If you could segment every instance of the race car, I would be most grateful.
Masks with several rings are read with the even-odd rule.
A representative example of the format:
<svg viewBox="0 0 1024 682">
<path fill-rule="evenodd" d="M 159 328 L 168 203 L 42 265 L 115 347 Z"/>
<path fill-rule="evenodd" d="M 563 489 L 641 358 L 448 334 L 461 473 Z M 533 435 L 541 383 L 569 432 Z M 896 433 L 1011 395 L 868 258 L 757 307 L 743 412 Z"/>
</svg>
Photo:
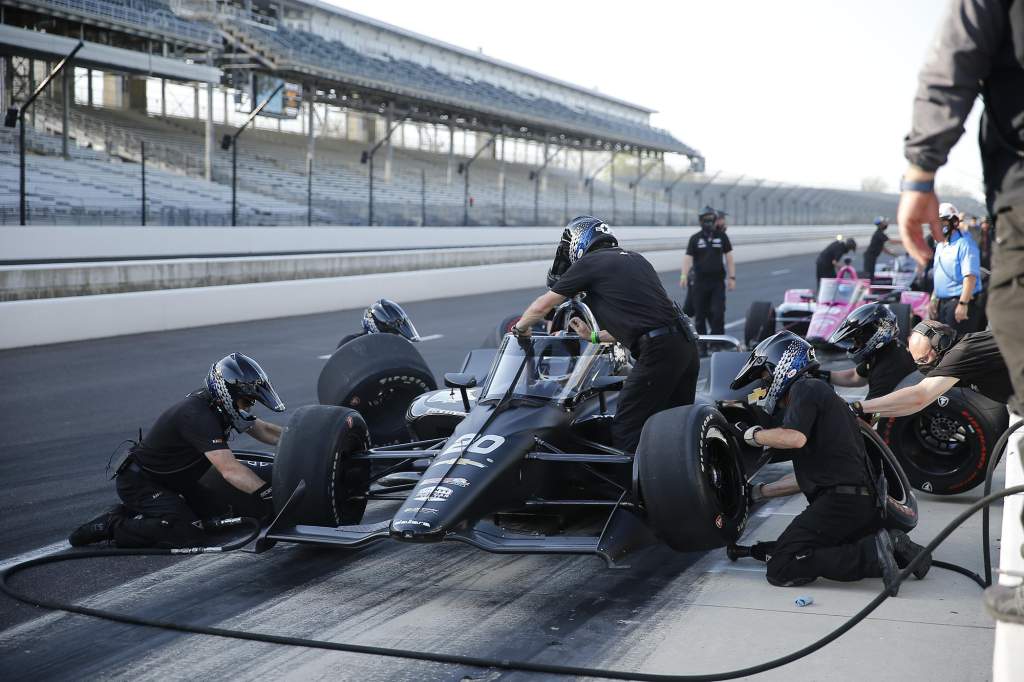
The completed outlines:
<svg viewBox="0 0 1024 682">
<path fill-rule="evenodd" d="M 635 454 L 611 447 L 610 425 L 629 366 L 610 344 L 593 344 L 561 329 L 557 320 L 552 332 L 518 340 L 506 334 L 499 349 L 478 349 L 469 353 L 461 372 L 445 374 L 445 389 L 426 392 L 403 407 L 410 434 L 407 442 L 373 447 L 369 441 L 381 411 L 367 421 L 359 410 L 333 404 L 301 407 L 288 422 L 272 463 L 275 515 L 256 543 L 260 552 L 281 541 L 357 548 L 383 540 L 420 543 L 458 541 L 497 553 L 560 553 L 597 555 L 613 566 L 637 549 L 660 541 L 681 552 L 722 547 L 739 539 L 748 518 L 748 481 L 771 456 L 741 444 L 726 413 L 740 414 L 729 384 L 745 354 L 732 352 L 713 354 L 709 391 L 694 404 L 658 412 L 647 421 Z M 370 335 L 341 347 L 323 370 L 328 375 L 378 342 L 407 345 L 389 352 L 399 373 L 407 365 L 411 344 L 394 335 Z M 582 302 L 570 300 L 563 305 L 598 329 L 592 314 Z M 865 440 L 878 461 L 886 460 L 886 446 L 871 432 Z M 395 472 L 410 472 L 410 481 L 397 487 L 378 484 Z M 383 507 L 378 502 L 390 503 L 383 520 L 364 522 L 368 502 L 378 517 Z M 737 358 L 729 367 L 716 359 L 722 355 Z M 379 347 L 377 357 L 389 355 Z"/>
<path fill-rule="evenodd" d="M 902 281 L 898 284 L 875 284 L 870 280 L 859 277 L 855 269 L 849 263 L 840 268 L 836 277 L 822 279 L 817 294 L 809 289 L 792 289 L 786 291 L 783 302 L 776 308 L 768 301 L 754 301 L 748 310 L 745 322 L 744 341 L 750 348 L 776 332 L 778 326 L 804 337 L 817 348 L 828 348 L 830 336 L 852 310 L 867 303 L 880 301 L 887 304 L 895 313 L 904 337 L 908 336 L 916 323 L 930 317 L 929 308 L 930 297 L 926 292 L 912 291 Z"/>
</svg>

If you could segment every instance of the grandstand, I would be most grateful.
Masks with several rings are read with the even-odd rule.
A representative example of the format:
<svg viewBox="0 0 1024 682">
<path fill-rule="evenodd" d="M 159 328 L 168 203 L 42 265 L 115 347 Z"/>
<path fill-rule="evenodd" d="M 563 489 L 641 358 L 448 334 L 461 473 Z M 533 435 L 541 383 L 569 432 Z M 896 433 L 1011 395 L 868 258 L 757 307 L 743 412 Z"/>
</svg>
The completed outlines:
<svg viewBox="0 0 1024 682">
<path fill-rule="evenodd" d="M 894 212 L 896 196 L 782 184 L 705 174 L 702 153 L 649 123 L 652 110 L 312 0 L 226 2 L 222 0 L 18 0 L 6 0 L 0 26 L 3 107 L 18 106 L 80 37 L 86 43 L 75 62 L 28 111 L 27 201 L 31 223 L 132 224 L 142 222 L 142 162 L 145 157 L 146 223 L 195 225 L 231 223 L 232 154 L 216 143 L 235 132 L 273 84 L 295 93 L 275 101 L 237 140 L 238 224 L 557 224 L 580 212 L 593 211 L 618 224 L 692 224 L 697 208 L 707 202 L 730 212 L 734 224 L 850 223 Z M 0 132 L 0 222 L 11 223 L 18 219 L 18 151 L 15 130 Z M 373 221 L 370 217 L 370 167 L 373 171 Z M 377 149 L 371 164 L 365 153 Z"/>
</svg>

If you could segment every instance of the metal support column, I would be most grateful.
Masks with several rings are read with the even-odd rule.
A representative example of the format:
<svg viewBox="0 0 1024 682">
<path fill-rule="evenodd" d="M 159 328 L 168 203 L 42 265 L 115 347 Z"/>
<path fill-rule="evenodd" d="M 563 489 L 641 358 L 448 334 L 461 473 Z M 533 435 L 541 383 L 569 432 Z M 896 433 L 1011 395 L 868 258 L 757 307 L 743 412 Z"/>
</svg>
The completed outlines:
<svg viewBox="0 0 1024 682">
<path fill-rule="evenodd" d="M 448 156 L 448 160 L 446 172 L 446 184 L 451 185 L 454 169 L 454 126 L 449 123 L 449 135 Z"/>
<path fill-rule="evenodd" d="M 315 104 L 316 86 L 307 86 L 306 98 L 308 109 L 308 121 L 307 162 L 306 166 L 307 174 L 307 225 L 312 226 L 312 193 L 313 171 L 315 156 Z"/>
<path fill-rule="evenodd" d="M 394 149 L 390 134 L 386 139 L 385 143 L 386 147 L 385 151 L 384 178 L 385 182 L 390 182 L 392 177 L 392 170 L 394 154 Z M 394 119 L 394 102 L 388 102 L 385 113 L 385 129 L 389 131 L 392 127 Z"/>
<path fill-rule="evenodd" d="M 140 156 L 141 178 L 141 223 L 144 227 L 147 223 L 147 208 L 146 185 L 146 164 L 145 141 L 140 142 L 141 147 Z"/>
<path fill-rule="evenodd" d="M 62 123 L 62 157 L 66 160 L 70 160 L 69 144 L 70 138 L 70 111 L 72 92 L 71 85 L 73 80 L 74 68 L 72 64 L 68 63 L 61 74 Z"/>
</svg>

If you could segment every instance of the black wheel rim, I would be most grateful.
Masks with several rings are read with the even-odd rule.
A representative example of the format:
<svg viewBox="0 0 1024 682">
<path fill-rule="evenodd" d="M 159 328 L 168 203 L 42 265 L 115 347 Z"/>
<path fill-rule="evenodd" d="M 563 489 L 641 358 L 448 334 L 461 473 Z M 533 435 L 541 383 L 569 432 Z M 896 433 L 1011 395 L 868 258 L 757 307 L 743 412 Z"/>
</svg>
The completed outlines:
<svg viewBox="0 0 1024 682">
<path fill-rule="evenodd" d="M 967 423 L 959 414 L 939 408 L 928 410 L 910 418 L 910 422 L 904 430 L 900 445 L 905 458 L 921 471 L 931 476 L 942 476 L 954 474 L 962 468 L 972 452 L 971 437 L 972 431 Z"/>
<path fill-rule="evenodd" d="M 736 518 L 746 504 L 742 494 L 744 478 L 738 459 L 731 451 L 728 438 L 719 428 L 713 426 L 708 429 L 705 440 L 709 455 L 704 473 L 709 489 L 716 500 L 720 511 L 729 520 Z"/>
</svg>

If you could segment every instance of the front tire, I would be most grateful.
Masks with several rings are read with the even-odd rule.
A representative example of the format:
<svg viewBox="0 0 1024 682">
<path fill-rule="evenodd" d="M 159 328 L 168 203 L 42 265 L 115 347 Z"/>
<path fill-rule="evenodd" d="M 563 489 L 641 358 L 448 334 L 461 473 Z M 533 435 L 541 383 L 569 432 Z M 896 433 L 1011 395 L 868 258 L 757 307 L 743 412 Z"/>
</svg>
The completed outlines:
<svg viewBox="0 0 1024 682">
<path fill-rule="evenodd" d="M 366 450 L 369 446 L 367 425 L 356 410 L 334 406 L 315 405 L 300 407 L 288 422 L 281 437 L 273 469 L 274 512 L 279 515 L 300 481 L 305 481 L 305 493 L 288 515 L 289 522 L 334 527 L 360 523 L 366 506 L 370 472 L 369 460 L 353 460 L 352 455 Z"/>
<path fill-rule="evenodd" d="M 678 551 L 690 551 L 716 548 L 735 542 L 741 534 L 747 520 L 748 506 L 744 469 L 730 425 L 718 410 L 705 403 L 663 410 L 649 418 L 643 429 L 635 457 L 638 485 L 650 526 L 669 546 Z"/>
</svg>

